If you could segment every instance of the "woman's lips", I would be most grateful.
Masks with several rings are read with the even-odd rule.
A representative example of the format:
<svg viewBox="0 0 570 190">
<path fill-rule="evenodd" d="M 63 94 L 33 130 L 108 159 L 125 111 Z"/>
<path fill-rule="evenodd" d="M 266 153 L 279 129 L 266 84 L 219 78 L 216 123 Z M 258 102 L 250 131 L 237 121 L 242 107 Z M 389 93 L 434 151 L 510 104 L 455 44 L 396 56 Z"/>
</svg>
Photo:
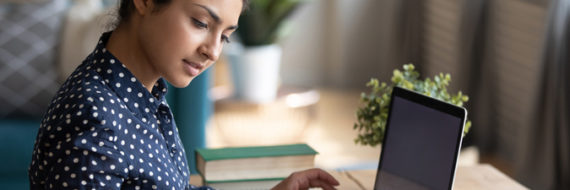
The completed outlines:
<svg viewBox="0 0 570 190">
<path fill-rule="evenodd" d="M 185 64 L 185 70 L 192 76 L 197 76 L 203 68 L 203 65 L 193 62 L 191 62 L 187 60 L 184 59 L 183 61 Z"/>
</svg>

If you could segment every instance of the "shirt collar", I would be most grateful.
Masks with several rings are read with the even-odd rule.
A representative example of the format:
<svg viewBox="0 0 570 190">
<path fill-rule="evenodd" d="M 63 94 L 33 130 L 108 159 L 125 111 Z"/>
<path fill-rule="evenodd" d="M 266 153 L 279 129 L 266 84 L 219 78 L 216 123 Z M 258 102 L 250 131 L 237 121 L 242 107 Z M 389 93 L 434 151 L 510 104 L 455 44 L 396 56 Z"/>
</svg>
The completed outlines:
<svg viewBox="0 0 570 190">
<path fill-rule="evenodd" d="M 144 115 L 156 113 L 159 106 L 163 103 L 165 104 L 165 96 L 167 92 L 167 85 L 163 78 L 159 78 L 152 89 L 152 94 L 148 91 L 140 81 L 129 71 L 127 67 L 123 64 L 113 55 L 105 47 L 112 32 L 107 32 L 102 34 L 94 52 L 91 55 L 91 61 L 95 67 L 95 71 L 100 75 L 105 84 L 109 86 L 123 102 L 125 102 L 128 108 Z"/>
</svg>

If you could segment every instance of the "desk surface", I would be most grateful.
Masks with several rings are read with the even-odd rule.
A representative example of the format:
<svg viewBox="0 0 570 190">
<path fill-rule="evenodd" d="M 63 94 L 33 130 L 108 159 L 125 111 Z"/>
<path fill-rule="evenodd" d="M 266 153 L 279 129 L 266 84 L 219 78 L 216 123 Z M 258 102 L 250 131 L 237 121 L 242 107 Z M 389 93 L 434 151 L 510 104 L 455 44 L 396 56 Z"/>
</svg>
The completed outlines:
<svg viewBox="0 0 570 190">
<path fill-rule="evenodd" d="M 498 189 L 520 190 L 528 189 L 488 164 L 480 164 L 482 165 L 468 166 L 458 166 L 457 172 L 454 185 L 454 190 L 475 190 Z M 343 171 L 339 172 L 337 171 L 329 172 L 342 184 L 336 189 L 360 189 L 369 190 L 373 189 L 376 175 L 376 170 L 355 170 L 351 171 Z"/>
<path fill-rule="evenodd" d="M 527 188 L 507 176 L 492 166 L 487 164 L 480 164 L 482 165 L 468 166 L 458 166 L 454 187 L 455 190 L 482 190 L 493 189 L 526 190 Z M 329 171 L 329 173 L 335 177 L 341 184 L 336 189 L 365 190 L 372 190 L 374 185 L 376 174 L 376 170 L 352 170 L 350 171 Z M 201 177 L 198 175 L 191 175 L 191 184 L 198 185 L 202 184 Z"/>
</svg>

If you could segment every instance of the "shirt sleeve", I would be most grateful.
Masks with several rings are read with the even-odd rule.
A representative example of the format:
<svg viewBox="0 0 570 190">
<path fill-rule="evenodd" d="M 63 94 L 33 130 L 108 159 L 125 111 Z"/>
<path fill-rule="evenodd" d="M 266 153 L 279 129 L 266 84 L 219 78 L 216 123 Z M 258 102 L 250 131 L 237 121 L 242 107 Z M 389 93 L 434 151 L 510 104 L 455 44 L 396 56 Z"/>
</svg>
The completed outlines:
<svg viewBox="0 0 570 190">
<path fill-rule="evenodd" d="M 112 130 L 109 126 L 105 126 L 104 120 L 91 117 L 83 119 L 80 117 L 68 120 L 64 120 L 60 126 L 57 126 L 56 130 L 63 130 L 58 134 L 65 134 L 65 141 L 59 141 L 48 155 L 58 157 L 55 163 L 51 163 L 45 185 L 49 189 L 120 189 L 122 184 L 127 178 L 129 170 L 128 160 L 125 158 L 124 154 L 115 143 L 117 138 Z"/>
</svg>

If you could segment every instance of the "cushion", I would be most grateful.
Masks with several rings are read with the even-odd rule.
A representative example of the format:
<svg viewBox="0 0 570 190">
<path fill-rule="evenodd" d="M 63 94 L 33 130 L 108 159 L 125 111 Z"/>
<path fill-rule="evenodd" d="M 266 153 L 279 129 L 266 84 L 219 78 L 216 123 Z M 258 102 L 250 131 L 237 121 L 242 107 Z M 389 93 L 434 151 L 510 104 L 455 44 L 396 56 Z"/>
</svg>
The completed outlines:
<svg viewBox="0 0 570 190">
<path fill-rule="evenodd" d="M 27 175 L 27 169 L 31 161 L 33 148 L 40 123 L 39 118 L 38 120 L 18 119 L 2 119 L 0 122 L 0 127 L 1 131 L 0 136 L 0 151 L 6 154 L 0 157 L 1 164 L 0 165 L 0 176 L 8 174 L 17 175 Z"/>
<path fill-rule="evenodd" d="M 50 1 L 48 0 L 0 0 L 0 3 L 36 3 Z"/>
<path fill-rule="evenodd" d="M 31 161 L 34 143 L 40 123 L 39 119 L 37 120 L 32 120 L 2 119 L 0 122 L 0 152 L 5 153 L 0 158 L 0 183 L 0 189 L 29 189 L 27 170 Z"/>
<path fill-rule="evenodd" d="M 64 0 L 52 0 L 38 3 L 0 3 L 0 40 L 0 118 L 11 117 L 31 117 L 38 118 L 45 112 L 49 102 L 61 85 L 57 82 L 57 74 L 55 65 L 59 44 L 61 26 L 68 2 Z"/>
<path fill-rule="evenodd" d="M 79 0 L 74 2 L 69 10 L 65 20 L 65 25 L 63 28 L 62 45 L 61 43 L 60 59 L 58 63 L 59 80 L 64 81 L 76 68 L 85 58 L 88 54 L 92 52 L 97 44 L 100 36 L 104 31 L 106 22 L 108 22 L 106 16 L 109 15 L 103 8 L 103 3 L 99 0 Z"/>
</svg>

